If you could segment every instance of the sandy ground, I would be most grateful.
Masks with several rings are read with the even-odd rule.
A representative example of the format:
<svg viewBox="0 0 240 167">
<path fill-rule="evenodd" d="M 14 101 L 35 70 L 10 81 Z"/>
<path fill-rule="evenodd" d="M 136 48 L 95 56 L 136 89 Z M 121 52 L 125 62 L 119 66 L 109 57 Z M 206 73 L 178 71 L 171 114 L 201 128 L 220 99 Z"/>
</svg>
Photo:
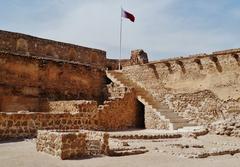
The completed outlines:
<svg viewBox="0 0 240 167">
<path fill-rule="evenodd" d="M 0 167 L 60 167 L 75 167 L 79 166 L 84 167 L 114 167 L 112 166 L 121 167 L 153 167 L 158 166 L 165 167 L 184 167 L 188 166 L 195 167 L 211 167 L 215 166 L 220 167 L 240 167 L 240 154 L 230 155 L 225 155 L 200 159 L 189 159 L 171 155 L 163 152 L 159 149 L 160 150 L 150 149 L 148 153 L 137 155 L 126 156 L 120 157 L 109 157 L 105 156 L 101 157 L 88 159 L 68 160 L 64 160 L 64 161 L 50 155 L 36 151 L 35 146 L 35 140 L 25 140 L 27 141 L 10 142 L 4 143 L 0 143 Z M 214 141 L 218 140 L 225 143 L 231 142 L 232 143 L 240 143 L 240 139 L 238 138 L 231 139 L 231 138 L 207 135 L 199 139 L 202 141 L 210 141 L 208 140 Z M 152 148 L 160 146 L 163 142 L 139 141 L 138 145 L 145 145 Z M 130 144 L 134 142 L 133 141 L 129 141 Z"/>
</svg>

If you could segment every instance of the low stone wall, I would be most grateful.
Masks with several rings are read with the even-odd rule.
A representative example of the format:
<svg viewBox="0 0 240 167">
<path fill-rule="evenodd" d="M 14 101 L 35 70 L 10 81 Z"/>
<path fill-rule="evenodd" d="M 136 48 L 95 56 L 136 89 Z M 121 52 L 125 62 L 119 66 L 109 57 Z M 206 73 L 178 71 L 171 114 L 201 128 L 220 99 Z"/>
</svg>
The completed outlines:
<svg viewBox="0 0 240 167">
<path fill-rule="evenodd" d="M 122 97 L 113 98 L 109 100 L 104 102 L 104 105 L 100 105 L 98 109 L 99 113 L 99 117 L 98 115 L 99 121 L 98 128 L 102 130 L 123 130 L 131 128 L 135 128 L 138 123 L 139 117 L 138 119 L 138 114 L 137 101 L 135 93 L 131 90 L 128 89 L 122 96 Z"/>
<path fill-rule="evenodd" d="M 208 90 L 204 90 L 206 91 L 201 91 L 194 93 L 172 94 L 167 94 L 164 96 L 165 100 L 169 107 L 171 109 L 178 113 L 181 116 L 189 120 L 190 122 L 199 124 L 200 125 L 207 125 L 218 120 L 221 120 L 227 118 L 231 118 L 231 114 L 236 111 L 236 113 L 240 114 L 240 99 L 237 100 L 231 99 L 224 101 L 220 99 L 212 92 Z"/>
<path fill-rule="evenodd" d="M 42 131 L 38 131 L 36 146 L 38 152 L 39 151 L 44 152 L 61 158 L 62 159 L 81 158 L 79 157 L 97 156 L 103 154 L 108 154 L 109 147 L 108 144 L 109 135 L 106 133 L 94 131 L 73 131 L 65 132 L 40 130 Z"/>
<path fill-rule="evenodd" d="M 30 113 L 0 113 L 0 140 L 6 140 L 12 138 L 16 139 L 17 138 L 25 138 L 36 137 L 37 131 L 37 130 L 42 129 L 59 129 L 63 130 L 74 129 L 97 129 L 97 118 L 95 114 L 90 115 L 89 113 L 83 114 L 85 113 L 34 113 L 28 112 Z"/>
<path fill-rule="evenodd" d="M 49 129 L 66 130 L 73 129 L 108 130 L 120 130 L 132 128 L 136 127 L 138 123 L 138 119 L 137 101 L 135 97 L 135 92 L 129 90 L 120 96 L 122 97 L 116 98 L 112 98 L 104 102 L 104 105 L 97 106 L 97 102 L 93 101 L 57 101 L 49 103 L 50 112 L 24 112 L 26 111 L 18 112 L 0 112 L 0 140 L 6 140 L 12 138 L 27 138 L 36 137 L 37 130 Z"/>
<path fill-rule="evenodd" d="M 213 123 L 209 126 L 209 130 L 210 129 L 212 133 L 214 133 L 218 135 L 223 135 L 235 137 L 240 137 L 240 123 L 239 121 L 240 117 L 240 113 L 238 112 L 239 113 L 231 114 L 228 118 L 224 120 L 220 120 Z"/>
</svg>

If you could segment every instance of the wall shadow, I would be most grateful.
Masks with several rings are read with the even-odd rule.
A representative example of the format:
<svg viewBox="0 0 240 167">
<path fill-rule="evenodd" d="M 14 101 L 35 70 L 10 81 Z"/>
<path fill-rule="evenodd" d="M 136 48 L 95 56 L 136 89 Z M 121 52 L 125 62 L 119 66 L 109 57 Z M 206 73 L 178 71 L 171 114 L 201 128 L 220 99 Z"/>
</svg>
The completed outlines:
<svg viewBox="0 0 240 167">
<path fill-rule="evenodd" d="M 136 124 L 136 128 L 143 129 L 145 129 L 145 109 L 144 104 L 143 104 L 139 101 L 137 99 L 137 113 L 136 118 L 137 116 L 136 121 L 137 119 Z"/>
<path fill-rule="evenodd" d="M 185 67 L 182 61 L 177 60 L 176 63 L 177 64 L 181 67 L 182 72 L 183 72 L 185 75 L 186 71 Z"/>
<path fill-rule="evenodd" d="M 200 70 L 203 70 L 203 66 L 200 59 L 194 59 L 194 62 L 197 63 L 198 66 Z"/>
<path fill-rule="evenodd" d="M 240 59 L 238 54 L 234 54 L 232 55 L 233 57 L 236 61 L 239 67 L 240 65 Z"/>
<path fill-rule="evenodd" d="M 158 73 L 156 69 L 156 66 L 153 64 L 148 64 L 147 66 L 152 69 L 153 69 L 154 74 L 157 79 L 159 79 L 160 78 Z"/>
<path fill-rule="evenodd" d="M 218 71 L 218 72 L 222 72 L 222 68 L 220 63 L 217 57 L 215 56 L 210 56 L 211 62 L 212 60 L 215 64 Z"/>
</svg>

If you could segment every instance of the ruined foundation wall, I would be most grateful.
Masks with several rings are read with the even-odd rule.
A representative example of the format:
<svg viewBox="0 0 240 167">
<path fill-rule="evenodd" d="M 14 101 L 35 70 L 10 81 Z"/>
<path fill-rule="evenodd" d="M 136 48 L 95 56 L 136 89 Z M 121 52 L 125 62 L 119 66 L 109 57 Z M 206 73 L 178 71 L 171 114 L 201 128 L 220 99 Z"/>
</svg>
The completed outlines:
<svg viewBox="0 0 240 167">
<path fill-rule="evenodd" d="M 136 104 L 135 93 L 130 91 L 125 93 L 121 98 L 112 99 L 108 101 L 105 101 L 104 105 L 97 106 L 97 103 L 93 101 L 85 101 L 87 102 L 79 101 L 69 101 L 69 103 L 66 101 L 61 101 L 51 102 L 54 104 L 49 103 L 50 112 L 0 112 L 0 140 L 6 140 L 10 138 L 17 138 L 36 137 L 37 130 L 47 129 L 68 130 L 75 129 L 104 130 L 120 130 L 132 128 L 136 127 L 138 118 Z"/>
<path fill-rule="evenodd" d="M 137 119 L 138 114 L 137 107 L 137 101 L 135 97 L 135 93 L 133 91 L 129 91 L 125 93 L 123 97 L 119 97 L 108 101 L 105 101 L 104 105 L 100 106 L 99 107 L 99 128 L 102 130 L 123 130 L 136 127 L 138 118 Z"/>
<path fill-rule="evenodd" d="M 57 129 L 61 130 L 82 129 L 95 129 L 97 128 L 95 123 L 97 119 L 94 114 L 88 114 L 90 113 L 85 114 L 81 113 L 0 113 L 0 140 L 5 140 L 11 138 L 23 138 L 36 137 L 37 130 L 46 129 Z"/>
<path fill-rule="evenodd" d="M 240 77 L 239 68 L 240 70 L 239 50 L 233 50 L 225 52 L 219 52 L 209 55 L 196 56 L 185 58 L 180 58 L 165 60 L 144 65 L 138 65 L 125 67 L 123 71 L 126 76 L 134 81 L 139 85 L 147 90 L 161 103 L 167 103 L 171 109 L 193 122 L 195 122 L 203 124 L 211 122 L 219 118 L 227 117 L 228 113 L 228 110 L 240 110 L 240 106 L 239 101 L 240 97 L 239 93 L 240 81 Z"/>
<path fill-rule="evenodd" d="M 88 100 L 95 100 L 100 103 L 104 100 L 105 80 L 105 73 L 103 70 L 82 64 L 50 59 L 40 58 L 0 52 L 0 112 L 12 112 L 21 110 L 38 111 L 43 111 L 41 108 L 44 103 L 49 100 L 77 100 L 81 99 Z"/>
<path fill-rule="evenodd" d="M 28 35 L 0 30 L 0 50 L 5 51 L 12 53 L 23 53 L 23 54 L 35 56 L 40 57 L 45 57 L 57 59 L 67 60 L 94 65 L 101 67 L 105 67 L 106 59 L 106 52 L 101 50 L 84 47 L 66 43 L 35 37 Z"/>
</svg>

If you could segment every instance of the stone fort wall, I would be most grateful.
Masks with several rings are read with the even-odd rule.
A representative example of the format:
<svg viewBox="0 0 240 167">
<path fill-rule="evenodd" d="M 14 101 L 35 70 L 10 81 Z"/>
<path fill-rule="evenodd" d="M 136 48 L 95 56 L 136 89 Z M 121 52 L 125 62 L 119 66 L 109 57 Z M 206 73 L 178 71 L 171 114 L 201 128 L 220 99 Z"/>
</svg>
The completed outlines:
<svg viewBox="0 0 240 167">
<path fill-rule="evenodd" d="M 105 79 L 105 71 L 95 67 L 75 62 L 45 58 L 30 56 L 14 53 L 4 52 L 0 52 L 0 112 L 11 112 L 23 110 L 36 111 L 41 112 L 45 110 L 41 108 L 45 101 L 60 100 L 94 100 L 101 104 L 104 100 L 104 91 L 106 86 Z"/>
<path fill-rule="evenodd" d="M 205 54 L 192 56 L 184 58 L 179 58 L 163 60 L 158 62 L 154 62 L 143 65 L 128 66 L 123 68 L 124 74 L 130 79 L 136 82 L 140 86 L 144 88 L 148 91 L 161 103 L 168 104 L 169 108 L 177 112 L 182 116 L 193 122 L 201 124 L 209 123 L 217 119 L 227 117 L 230 112 L 240 112 L 240 71 L 239 73 L 240 65 L 240 60 L 239 58 L 240 50 L 238 49 L 216 52 L 209 55 Z"/>
<path fill-rule="evenodd" d="M 22 53 L 28 55 L 40 57 L 44 57 L 58 59 L 73 61 L 74 61 L 87 64 L 95 65 L 101 67 L 105 67 L 106 59 L 106 52 L 101 50 L 84 47 L 66 43 L 35 37 L 32 36 L 19 33 L 16 33 L 0 30 L 0 50 L 15 53 Z"/>
</svg>

